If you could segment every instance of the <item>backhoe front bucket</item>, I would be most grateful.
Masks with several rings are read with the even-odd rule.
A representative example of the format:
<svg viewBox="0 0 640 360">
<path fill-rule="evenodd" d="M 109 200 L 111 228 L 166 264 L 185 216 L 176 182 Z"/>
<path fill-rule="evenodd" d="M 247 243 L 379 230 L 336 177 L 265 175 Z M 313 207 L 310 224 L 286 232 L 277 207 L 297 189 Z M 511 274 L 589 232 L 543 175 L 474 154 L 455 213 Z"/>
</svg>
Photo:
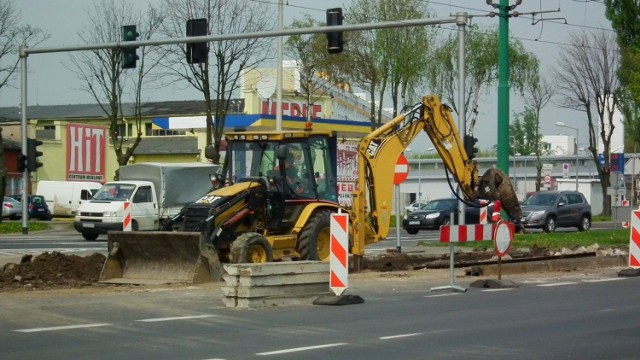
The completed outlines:
<svg viewBox="0 0 640 360">
<path fill-rule="evenodd" d="M 222 274 L 223 270 L 215 249 L 205 243 L 201 233 L 189 232 L 123 232 L 119 231 L 108 233 L 108 255 L 100 276 L 99 282 L 104 283 L 131 284 L 202 283 L 222 280 Z"/>
<path fill-rule="evenodd" d="M 496 168 L 489 168 L 482 176 L 479 180 L 478 190 L 479 198 L 483 199 L 500 200 L 503 208 L 509 215 L 513 223 L 520 223 L 522 216 L 522 211 L 517 196 L 508 176 L 503 172 Z"/>
</svg>

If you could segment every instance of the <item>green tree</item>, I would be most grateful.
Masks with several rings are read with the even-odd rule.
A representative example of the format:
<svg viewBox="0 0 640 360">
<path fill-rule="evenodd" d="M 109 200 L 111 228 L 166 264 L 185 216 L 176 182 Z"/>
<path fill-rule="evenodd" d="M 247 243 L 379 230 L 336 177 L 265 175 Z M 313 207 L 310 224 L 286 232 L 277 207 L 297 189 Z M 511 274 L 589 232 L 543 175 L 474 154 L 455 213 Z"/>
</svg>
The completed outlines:
<svg viewBox="0 0 640 360">
<path fill-rule="evenodd" d="M 638 19 L 640 15 L 640 0 L 605 0 L 606 15 L 617 35 L 617 42 L 621 52 L 620 67 L 618 74 L 622 88 L 620 99 L 620 109 L 623 115 L 625 128 L 625 148 L 636 153 L 637 145 L 640 141 L 640 23 Z M 634 196 L 634 204 L 637 203 L 637 196 Z"/>
<path fill-rule="evenodd" d="M 542 136 L 539 131 L 538 127 L 538 123 L 534 109 L 527 107 L 526 106 L 524 111 L 515 115 L 515 119 L 509 127 L 509 131 L 511 138 L 509 154 L 513 156 L 517 154 L 525 155 L 529 155 L 542 152 L 541 146 L 542 144 L 541 140 Z"/>
<path fill-rule="evenodd" d="M 383 100 L 390 88 L 395 113 L 397 113 L 402 98 L 407 99 L 415 95 L 410 92 L 415 89 L 426 60 L 428 30 L 415 27 L 408 28 L 358 31 L 348 34 L 342 72 L 351 83 L 367 92 L 371 100 L 370 111 L 372 130 L 381 125 Z M 366 23 L 424 17 L 429 16 L 427 5 L 423 1 L 411 0 L 356 0 L 345 10 L 345 20 L 349 23 Z"/>
<path fill-rule="evenodd" d="M 481 28 L 476 25 L 471 25 L 465 39 L 465 83 L 468 87 L 465 91 L 465 103 L 468 125 L 468 133 L 473 133 L 479 111 L 481 96 L 489 94 L 498 80 L 498 33 L 496 28 Z M 458 40 L 457 33 L 452 33 L 442 42 L 434 50 L 427 69 L 426 82 L 429 86 L 434 91 L 459 114 L 460 105 L 458 99 Z M 527 52 L 520 40 L 511 38 L 509 45 L 510 84 L 517 90 L 523 92 L 525 86 L 538 72 L 539 64 L 534 54 Z"/>
</svg>

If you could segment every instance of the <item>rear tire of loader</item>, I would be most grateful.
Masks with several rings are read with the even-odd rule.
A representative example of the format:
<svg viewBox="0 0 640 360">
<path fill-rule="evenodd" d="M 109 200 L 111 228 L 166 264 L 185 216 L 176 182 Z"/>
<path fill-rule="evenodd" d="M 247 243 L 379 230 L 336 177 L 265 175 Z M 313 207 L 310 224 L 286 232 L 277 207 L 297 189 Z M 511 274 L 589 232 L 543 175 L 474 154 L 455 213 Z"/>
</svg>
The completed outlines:
<svg viewBox="0 0 640 360">
<path fill-rule="evenodd" d="M 330 257 L 330 217 L 332 212 L 328 210 L 317 212 L 312 216 L 302 230 L 299 237 L 297 250 L 300 255 L 300 260 L 312 260 L 329 261 Z"/>
<path fill-rule="evenodd" d="M 246 233 L 241 235 L 233 241 L 230 252 L 230 263 L 258 263 L 273 262 L 273 256 L 271 247 L 268 241 L 261 235 L 257 233 Z"/>
</svg>

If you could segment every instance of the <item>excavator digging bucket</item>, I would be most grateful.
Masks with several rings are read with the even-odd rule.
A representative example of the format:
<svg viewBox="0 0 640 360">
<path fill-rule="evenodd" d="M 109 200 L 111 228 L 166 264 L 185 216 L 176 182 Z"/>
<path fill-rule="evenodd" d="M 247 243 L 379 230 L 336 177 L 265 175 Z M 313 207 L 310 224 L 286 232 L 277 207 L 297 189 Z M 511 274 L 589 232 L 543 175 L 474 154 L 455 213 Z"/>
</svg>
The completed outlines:
<svg viewBox="0 0 640 360">
<path fill-rule="evenodd" d="M 478 190 L 479 198 L 483 199 L 500 200 L 503 208 L 510 215 L 512 222 L 519 223 L 522 217 L 522 211 L 517 196 L 508 176 L 503 172 L 496 168 L 489 168 L 482 176 L 479 180 Z"/>
<path fill-rule="evenodd" d="M 195 284 L 216 281 L 221 281 L 223 270 L 216 252 L 210 245 L 205 244 L 203 237 L 200 233 L 158 232 L 125 232 L 119 231 L 108 233 L 108 255 L 100 276 L 99 282 L 104 283 L 127 284 L 151 284 L 184 283 Z"/>
</svg>

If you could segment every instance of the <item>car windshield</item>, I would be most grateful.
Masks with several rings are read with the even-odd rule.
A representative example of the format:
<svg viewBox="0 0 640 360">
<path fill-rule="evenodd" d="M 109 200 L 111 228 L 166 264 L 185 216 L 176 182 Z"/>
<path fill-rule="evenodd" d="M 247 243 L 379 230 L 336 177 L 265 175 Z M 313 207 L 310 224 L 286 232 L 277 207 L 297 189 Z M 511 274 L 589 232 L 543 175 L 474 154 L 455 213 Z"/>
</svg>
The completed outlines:
<svg viewBox="0 0 640 360">
<path fill-rule="evenodd" d="M 536 193 L 531 196 L 524 201 L 522 205 L 552 205 L 555 203 L 558 196 L 557 194 Z"/>
<path fill-rule="evenodd" d="M 451 201 L 447 200 L 435 200 L 425 205 L 420 209 L 423 210 L 443 210 L 450 209 L 452 206 Z"/>
</svg>

